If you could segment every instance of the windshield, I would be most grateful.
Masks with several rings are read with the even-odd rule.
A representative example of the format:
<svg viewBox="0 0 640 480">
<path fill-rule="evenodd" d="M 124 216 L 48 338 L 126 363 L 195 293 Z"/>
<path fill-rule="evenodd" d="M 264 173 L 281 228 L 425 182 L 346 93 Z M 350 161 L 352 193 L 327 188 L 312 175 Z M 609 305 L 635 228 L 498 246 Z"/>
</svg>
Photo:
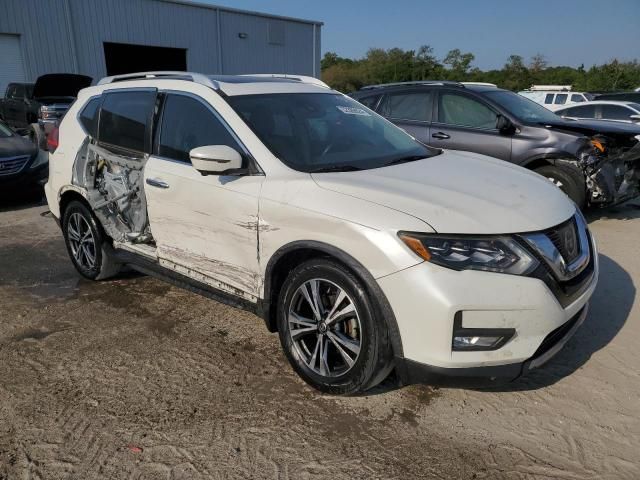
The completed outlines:
<svg viewBox="0 0 640 480">
<path fill-rule="evenodd" d="M 556 123 L 562 119 L 549 110 L 535 102 L 518 94 L 509 91 L 499 90 L 484 93 L 486 96 L 497 103 L 514 116 L 521 121 L 525 123 Z"/>
<path fill-rule="evenodd" d="M 7 138 L 12 136 L 12 132 L 9 128 L 9 127 L 4 124 L 1 121 L 0 124 L 0 138 Z"/>
<path fill-rule="evenodd" d="M 237 96 L 226 98 L 232 107 L 237 111 L 272 153 L 290 167 L 300 171 L 311 172 L 370 169 L 432 156 L 441 152 L 418 142 L 403 131 L 354 100 L 339 94 L 329 93 L 295 93 L 291 94 L 272 94 Z"/>
</svg>

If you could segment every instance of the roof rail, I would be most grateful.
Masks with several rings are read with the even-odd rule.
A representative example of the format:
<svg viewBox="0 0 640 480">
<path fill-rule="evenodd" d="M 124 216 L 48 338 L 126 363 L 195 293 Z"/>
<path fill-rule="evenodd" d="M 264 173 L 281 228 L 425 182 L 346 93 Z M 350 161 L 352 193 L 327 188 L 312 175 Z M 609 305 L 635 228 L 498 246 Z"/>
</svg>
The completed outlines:
<svg viewBox="0 0 640 480">
<path fill-rule="evenodd" d="M 475 82 L 469 81 L 471 82 L 462 82 L 461 81 L 462 85 L 477 86 L 492 87 L 497 88 L 497 85 L 493 83 L 485 82 Z"/>
<path fill-rule="evenodd" d="M 292 80 L 315 85 L 330 89 L 331 87 L 324 82 L 314 77 L 301 75 L 289 74 L 244 74 L 240 76 L 252 77 L 275 78 L 280 78 Z"/>
<path fill-rule="evenodd" d="M 452 86 L 465 87 L 462 83 L 454 81 L 438 81 L 425 80 L 421 81 L 416 81 L 396 82 L 379 84 L 364 86 L 359 90 L 364 90 L 394 86 L 401 86 L 424 85 L 438 85 L 443 86 L 447 85 Z"/>
<path fill-rule="evenodd" d="M 219 84 L 207 76 L 199 73 L 172 71 L 154 71 L 150 72 L 143 72 L 119 75 L 102 78 L 96 85 L 102 85 L 131 80 L 158 79 L 162 79 L 185 80 L 200 84 L 211 88 L 217 90 L 219 89 Z"/>
</svg>

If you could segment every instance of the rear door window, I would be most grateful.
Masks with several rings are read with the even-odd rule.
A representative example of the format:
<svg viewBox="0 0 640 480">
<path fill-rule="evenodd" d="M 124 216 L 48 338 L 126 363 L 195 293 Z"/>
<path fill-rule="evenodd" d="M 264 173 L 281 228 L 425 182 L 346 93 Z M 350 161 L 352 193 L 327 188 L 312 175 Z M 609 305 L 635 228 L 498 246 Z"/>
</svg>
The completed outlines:
<svg viewBox="0 0 640 480">
<path fill-rule="evenodd" d="M 151 128 L 157 92 L 148 90 L 139 91 L 126 91 L 107 93 L 104 97 L 99 123 L 98 135 L 100 144 L 140 154 L 151 152 Z"/>
<path fill-rule="evenodd" d="M 496 129 L 497 114 L 490 108 L 484 104 L 468 96 L 454 93 L 441 93 L 438 107 L 438 123 L 483 129 Z"/>
<path fill-rule="evenodd" d="M 550 93 L 548 94 L 546 94 L 544 102 L 546 104 L 551 104 L 553 103 L 554 95 L 556 94 Z"/>
<path fill-rule="evenodd" d="M 427 122 L 431 120 L 432 98 L 432 92 L 412 92 L 410 93 L 394 93 L 386 95 L 382 101 L 378 109 L 379 113 L 388 118 L 396 120 L 403 120 Z"/>
<path fill-rule="evenodd" d="M 187 163 L 191 163 L 189 154 L 192 149 L 203 146 L 216 145 L 226 145 L 240 152 L 242 150 L 229 130 L 212 110 L 201 101 L 185 95 L 169 94 L 165 100 L 158 140 L 157 155 Z M 280 128 L 286 128 L 286 125 L 280 125 Z"/>
</svg>

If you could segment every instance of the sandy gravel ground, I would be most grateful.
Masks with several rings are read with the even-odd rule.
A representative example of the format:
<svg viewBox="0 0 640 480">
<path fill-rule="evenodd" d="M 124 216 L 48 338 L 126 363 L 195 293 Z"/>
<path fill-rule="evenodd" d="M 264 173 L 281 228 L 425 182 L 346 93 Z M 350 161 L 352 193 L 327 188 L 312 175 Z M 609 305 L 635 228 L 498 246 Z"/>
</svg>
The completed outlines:
<svg viewBox="0 0 640 480">
<path fill-rule="evenodd" d="M 52 219 L 40 216 L 47 207 L 25 201 L 9 203 L 0 206 L 0 480 L 29 479 L 347 479 L 478 478 L 640 479 L 640 309 L 636 300 L 635 279 L 640 278 L 640 209 L 628 205 L 590 219 L 601 249 L 601 279 L 587 321 L 565 350 L 534 375 L 498 391 L 471 391 L 415 386 L 399 389 L 387 384 L 366 397 L 336 398 L 316 394 L 294 375 L 281 353 L 277 336 L 267 333 L 260 319 L 147 277 L 131 275 L 111 281 L 92 283 L 79 279 L 68 260 L 60 234 Z"/>
</svg>

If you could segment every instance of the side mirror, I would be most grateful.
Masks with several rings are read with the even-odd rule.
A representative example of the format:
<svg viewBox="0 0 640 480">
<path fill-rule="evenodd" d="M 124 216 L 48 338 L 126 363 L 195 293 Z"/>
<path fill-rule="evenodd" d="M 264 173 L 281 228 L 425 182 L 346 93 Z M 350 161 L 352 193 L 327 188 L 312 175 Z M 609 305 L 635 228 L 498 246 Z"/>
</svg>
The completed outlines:
<svg viewBox="0 0 640 480">
<path fill-rule="evenodd" d="M 631 115 L 629 118 L 631 121 L 636 123 L 640 122 L 640 115 L 638 114 L 633 114 L 635 115 Z"/>
<path fill-rule="evenodd" d="M 190 151 L 190 158 L 194 168 L 204 175 L 219 175 L 237 173 L 238 170 L 242 169 L 242 157 L 238 151 L 226 145 L 209 145 L 195 148 Z"/>
<path fill-rule="evenodd" d="M 514 126 L 512 122 L 506 117 L 502 115 L 499 114 L 497 117 L 496 124 L 496 128 L 502 133 L 510 133 L 514 130 Z"/>
</svg>

